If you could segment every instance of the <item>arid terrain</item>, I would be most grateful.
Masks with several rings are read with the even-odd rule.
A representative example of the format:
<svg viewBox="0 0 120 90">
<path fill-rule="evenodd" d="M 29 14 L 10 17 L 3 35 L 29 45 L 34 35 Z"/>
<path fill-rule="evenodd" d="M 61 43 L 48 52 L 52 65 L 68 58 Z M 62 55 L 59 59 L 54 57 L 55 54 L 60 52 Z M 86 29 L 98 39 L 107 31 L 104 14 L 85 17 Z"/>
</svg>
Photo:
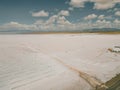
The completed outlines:
<svg viewBox="0 0 120 90">
<path fill-rule="evenodd" d="M 102 90 L 106 89 L 111 90 L 120 90 L 119 84 L 120 80 L 120 34 L 96 34 L 92 33 L 92 34 L 87 33 L 85 34 L 42 34 L 12 35 L 0 35 L 0 90 Z"/>
</svg>

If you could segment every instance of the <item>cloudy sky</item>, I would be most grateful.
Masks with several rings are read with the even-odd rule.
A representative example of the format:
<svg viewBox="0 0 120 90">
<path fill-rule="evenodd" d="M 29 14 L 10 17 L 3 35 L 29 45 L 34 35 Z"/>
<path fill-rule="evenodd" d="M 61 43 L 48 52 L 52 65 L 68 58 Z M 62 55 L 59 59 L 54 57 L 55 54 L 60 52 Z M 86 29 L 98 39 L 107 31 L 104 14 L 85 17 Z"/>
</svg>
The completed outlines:
<svg viewBox="0 0 120 90">
<path fill-rule="evenodd" d="M 120 28 L 120 0 L 0 0 L 0 31 L 6 30 L 10 31 L 11 30 L 38 30 L 42 31 L 47 30 L 69 30 L 80 30 L 98 28 Z"/>
</svg>

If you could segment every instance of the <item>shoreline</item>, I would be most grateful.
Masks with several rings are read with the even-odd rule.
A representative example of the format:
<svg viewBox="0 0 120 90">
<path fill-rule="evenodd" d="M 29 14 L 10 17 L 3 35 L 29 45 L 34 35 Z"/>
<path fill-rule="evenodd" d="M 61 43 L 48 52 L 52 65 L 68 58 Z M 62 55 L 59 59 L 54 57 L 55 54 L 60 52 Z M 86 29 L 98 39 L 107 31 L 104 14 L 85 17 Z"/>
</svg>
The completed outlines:
<svg viewBox="0 0 120 90">
<path fill-rule="evenodd" d="M 25 35 L 30 34 L 120 34 L 120 31 L 113 31 L 99 32 L 100 31 L 96 32 L 39 32 L 35 31 L 37 32 L 20 32 L 22 33 L 18 32 L 8 32 L 0 33 L 0 35 L 14 34 L 24 34 L 22 35 L 27 34 Z"/>
<path fill-rule="evenodd" d="M 120 34 L 120 32 L 32 32 L 30 33 L 21 33 L 24 34 Z"/>
</svg>

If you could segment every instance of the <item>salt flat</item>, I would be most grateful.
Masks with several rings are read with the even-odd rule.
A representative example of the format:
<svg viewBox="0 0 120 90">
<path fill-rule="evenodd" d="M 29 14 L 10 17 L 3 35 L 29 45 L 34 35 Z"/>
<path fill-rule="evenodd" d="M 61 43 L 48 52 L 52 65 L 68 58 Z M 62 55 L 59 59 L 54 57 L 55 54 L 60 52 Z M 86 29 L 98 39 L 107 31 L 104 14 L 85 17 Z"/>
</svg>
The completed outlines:
<svg viewBox="0 0 120 90">
<path fill-rule="evenodd" d="M 120 54 L 118 53 L 113 53 L 109 51 L 108 52 L 108 48 L 114 48 L 114 46 L 120 46 L 120 35 L 109 35 L 87 34 L 52 34 L 34 35 L 30 34 L 32 35 L 0 35 L 0 90 L 91 90 L 92 87 L 81 77 L 75 72 L 71 70 L 67 67 L 56 60 L 56 58 L 60 60 L 66 64 L 71 66 L 94 77 L 102 82 L 105 82 L 109 80 L 116 75 L 120 73 Z"/>
</svg>

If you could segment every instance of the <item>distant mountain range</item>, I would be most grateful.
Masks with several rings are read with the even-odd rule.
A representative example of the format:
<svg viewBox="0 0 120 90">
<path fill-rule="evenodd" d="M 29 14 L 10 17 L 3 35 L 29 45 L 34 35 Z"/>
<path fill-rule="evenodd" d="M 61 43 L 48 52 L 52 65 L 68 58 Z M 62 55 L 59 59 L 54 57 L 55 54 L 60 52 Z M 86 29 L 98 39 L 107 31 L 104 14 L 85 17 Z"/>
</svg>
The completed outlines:
<svg viewBox="0 0 120 90">
<path fill-rule="evenodd" d="M 87 29 L 82 32 L 119 32 L 120 30 L 120 29 L 114 28 L 95 28 L 91 29 Z"/>
<path fill-rule="evenodd" d="M 114 28 L 94 28 L 92 29 L 78 30 L 65 30 L 67 31 L 59 30 L 55 31 L 51 30 L 52 31 L 48 30 L 42 30 L 44 31 L 35 30 L 37 31 L 33 30 L 2 30 L 1 29 L 0 34 L 19 34 L 32 33 L 49 33 L 49 32 L 51 33 L 54 32 L 52 33 L 57 32 L 55 33 L 63 32 L 67 32 L 65 33 L 69 32 L 73 33 L 72 32 L 76 33 L 74 32 L 78 33 L 76 32 L 82 32 L 80 33 L 84 32 L 82 33 L 87 32 L 94 32 L 92 33 L 97 32 L 120 32 L 120 29 Z"/>
</svg>

